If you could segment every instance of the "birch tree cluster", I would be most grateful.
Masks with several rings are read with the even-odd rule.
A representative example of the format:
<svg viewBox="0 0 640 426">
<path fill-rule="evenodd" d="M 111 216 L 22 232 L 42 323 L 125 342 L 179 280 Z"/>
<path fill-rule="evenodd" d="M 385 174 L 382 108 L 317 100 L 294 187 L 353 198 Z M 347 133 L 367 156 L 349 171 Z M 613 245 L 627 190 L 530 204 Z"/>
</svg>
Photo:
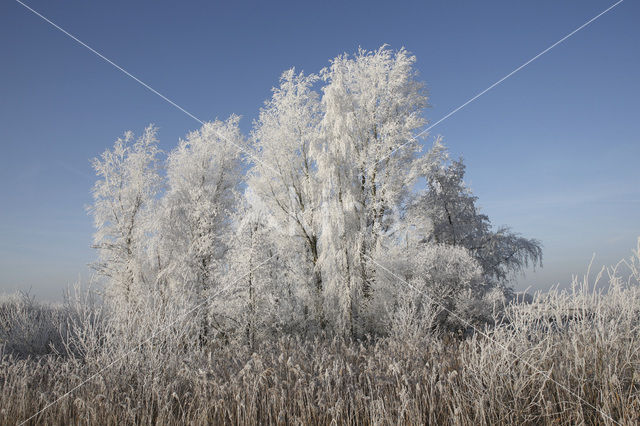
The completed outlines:
<svg viewBox="0 0 640 426">
<path fill-rule="evenodd" d="M 492 308 L 511 291 L 508 280 L 528 266 L 542 264 L 541 243 L 524 238 L 505 227 L 494 228 L 464 181 L 465 167 L 462 160 L 452 160 L 440 137 L 425 149 L 426 137 L 416 138 L 426 123 L 427 92 L 415 69 L 416 58 L 404 49 L 395 51 L 384 46 L 374 51 L 362 50 L 331 59 L 329 66 L 312 75 L 290 69 L 284 72 L 246 136 L 240 129 L 238 116 L 206 123 L 188 135 L 166 154 L 158 148 L 157 129 L 149 125 L 138 139 L 129 131 L 92 163 L 98 178 L 93 191 L 94 244 L 99 256 L 93 267 L 105 279 L 108 301 L 124 323 L 133 317 L 174 318 L 179 310 L 188 326 L 182 337 L 204 344 L 238 339 L 252 346 L 277 334 L 340 335 L 355 338 L 399 332 L 418 334 L 428 329 L 463 328 L 489 317 Z"/>
</svg>

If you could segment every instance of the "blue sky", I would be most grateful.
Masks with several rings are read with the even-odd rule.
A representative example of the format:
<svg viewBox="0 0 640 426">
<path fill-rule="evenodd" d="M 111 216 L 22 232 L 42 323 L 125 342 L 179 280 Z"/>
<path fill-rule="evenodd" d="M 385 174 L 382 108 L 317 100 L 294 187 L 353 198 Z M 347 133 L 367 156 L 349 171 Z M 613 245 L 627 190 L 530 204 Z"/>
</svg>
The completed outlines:
<svg viewBox="0 0 640 426">
<path fill-rule="evenodd" d="M 282 71 L 292 66 L 312 73 L 327 65 L 329 59 L 362 46 L 372 50 L 387 42 L 393 48 L 405 47 L 418 57 L 417 67 L 430 92 L 430 107 L 425 115 L 432 123 L 613 3 L 609 1 L 453 2 L 302 2 L 233 2 L 115 1 L 103 2 L 30 0 L 26 3 L 200 118 L 207 120 L 241 114 L 245 132 Z M 519 279 L 517 287 L 547 288 L 585 270 L 593 252 L 598 253 L 596 264 L 608 264 L 629 255 L 640 232 L 640 126 L 638 102 L 640 98 L 640 4 L 628 0 L 432 130 L 431 135 L 441 134 L 454 155 L 463 155 L 467 166 L 467 178 L 483 209 L 496 225 L 506 224 L 526 236 L 543 240 L 546 267 Z M 90 190 L 94 180 L 89 162 L 128 128 L 138 133 L 151 121 L 160 127 L 161 148 L 168 150 L 197 123 L 13 1 L 0 2 L 0 292 L 30 289 L 41 298 L 58 299 L 65 286 L 89 275 L 86 265 L 96 256 L 89 247 L 93 228 L 84 207 L 91 202 Z"/>
</svg>

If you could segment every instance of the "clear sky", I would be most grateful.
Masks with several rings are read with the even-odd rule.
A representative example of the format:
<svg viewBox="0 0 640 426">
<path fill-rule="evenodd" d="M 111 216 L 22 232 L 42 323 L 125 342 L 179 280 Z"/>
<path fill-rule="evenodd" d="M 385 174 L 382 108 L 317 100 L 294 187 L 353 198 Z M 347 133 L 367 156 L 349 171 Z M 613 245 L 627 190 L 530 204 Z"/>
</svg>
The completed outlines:
<svg viewBox="0 0 640 426">
<path fill-rule="evenodd" d="M 400 1 L 245 2 L 107 1 L 103 2 L 24 0 L 29 5 L 200 118 L 207 120 L 241 114 L 246 132 L 282 71 L 292 66 L 314 73 L 340 53 L 388 44 L 393 48 L 405 47 L 417 56 L 417 67 L 431 94 L 427 118 L 434 122 L 612 4 L 613 1 Z M 544 269 L 521 278 L 516 287 L 546 288 L 584 271 L 594 251 L 598 254 L 595 264 L 610 263 L 629 255 L 640 232 L 640 80 L 640 3 L 628 0 L 432 130 L 431 135 L 441 134 L 453 153 L 465 157 L 468 181 L 482 207 L 496 225 L 506 224 L 526 236 L 540 239 L 544 245 Z M 149 122 L 160 126 L 161 148 L 168 150 L 197 123 L 12 0 L 0 2 L 0 291 L 28 290 L 42 298 L 59 299 L 65 286 L 89 275 L 86 264 L 95 258 L 90 246 L 93 228 L 85 209 L 94 180 L 89 159 L 102 153 L 125 130 L 141 131 Z"/>
</svg>

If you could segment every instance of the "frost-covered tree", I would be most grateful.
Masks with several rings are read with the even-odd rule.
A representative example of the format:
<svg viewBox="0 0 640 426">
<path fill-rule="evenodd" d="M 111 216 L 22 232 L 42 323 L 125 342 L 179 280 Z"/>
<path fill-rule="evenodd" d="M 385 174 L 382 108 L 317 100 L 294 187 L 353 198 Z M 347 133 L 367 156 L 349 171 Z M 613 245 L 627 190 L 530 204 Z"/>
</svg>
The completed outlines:
<svg viewBox="0 0 640 426">
<path fill-rule="evenodd" d="M 465 166 L 462 160 L 452 161 L 438 140 L 433 150 L 439 152 L 439 161 L 428 163 L 428 167 L 423 169 L 427 185 L 426 189 L 415 199 L 410 208 L 409 221 L 416 225 L 415 229 L 422 232 L 422 243 L 446 244 L 466 248 L 481 266 L 486 281 L 496 284 L 505 284 L 510 275 L 521 271 L 529 265 L 541 265 L 542 251 L 540 242 L 534 239 L 526 239 L 512 232 L 506 226 L 494 230 L 488 217 L 480 212 L 476 205 L 477 198 L 464 183 Z"/>
<path fill-rule="evenodd" d="M 159 226 L 158 259 L 161 281 L 166 282 L 171 291 L 177 291 L 191 296 L 194 303 L 200 304 L 201 339 L 206 339 L 209 332 L 208 308 L 207 299 L 220 280 L 220 275 L 225 269 L 224 261 L 232 229 L 231 219 L 236 205 L 238 188 L 241 182 L 242 170 L 241 151 L 237 148 L 245 143 L 238 126 L 239 116 L 231 116 L 228 120 L 205 123 L 200 130 L 189 133 L 169 155 L 167 162 L 167 189 L 162 202 L 162 212 Z"/>
<path fill-rule="evenodd" d="M 319 218 L 320 196 L 316 162 L 313 153 L 317 146 L 321 135 L 319 125 L 322 116 L 319 95 L 312 88 L 319 78 L 314 75 L 306 76 L 291 69 L 282 74 L 279 87 L 273 89 L 273 96 L 261 110 L 258 120 L 254 124 L 253 137 L 257 160 L 249 176 L 248 184 L 252 194 L 259 198 L 264 208 L 264 214 L 270 216 L 270 223 L 278 224 L 271 228 L 268 236 L 281 252 L 288 254 L 288 268 L 297 271 L 296 282 L 290 285 L 303 285 L 312 298 L 308 303 L 319 324 L 323 322 L 322 296 L 323 288 L 322 275 L 318 264 L 319 256 Z"/>
<path fill-rule="evenodd" d="M 305 304 L 313 290 L 297 284 L 309 278 L 297 275 L 299 271 L 292 264 L 291 259 L 298 259 L 297 253 L 292 253 L 272 235 L 277 227 L 277 223 L 267 207 L 249 188 L 246 192 L 246 199 L 236 215 L 236 224 L 235 233 L 230 245 L 228 284 L 225 297 L 216 304 L 215 311 L 222 313 L 222 320 L 227 322 L 229 329 L 236 329 L 236 335 L 253 347 L 260 338 L 268 337 L 274 333 L 307 331 L 306 325 L 311 321 L 304 316 Z"/>
<path fill-rule="evenodd" d="M 379 249 L 416 177 L 414 163 L 420 146 L 413 136 L 425 122 L 421 114 L 427 103 L 424 85 L 416 79 L 415 58 L 403 49 L 395 52 L 384 46 L 375 51 L 360 50 L 352 57 L 345 54 L 334 59 L 321 75 L 326 84 L 323 90 L 322 104 L 325 112 L 322 122 L 323 142 L 317 154 L 318 176 L 323 197 L 321 246 L 322 250 L 323 279 L 327 281 L 330 306 L 339 306 L 338 327 L 354 335 L 361 333 L 365 324 L 366 306 L 372 298 L 375 266 L 369 261 Z"/>
<path fill-rule="evenodd" d="M 88 209 L 93 216 L 96 230 L 94 236 L 94 247 L 99 251 L 99 259 L 93 266 L 99 274 L 108 278 L 108 290 L 110 295 L 125 303 L 139 296 L 143 284 L 150 285 L 152 280 L 145 272 L 146 254 L 149 234 L 153 229 L 151 215 L 161 182 L 158 172 L 158 155 L 160 151 L 157 146 L 156 128 L 150 124 L 135 142 L 133 132 L 126 132 L 122 138 L 117 139 L 112 149 L 108 149 L 98 158 L 93 159 L 92 164 L 98 177 L 93 189 L 94 204 Z"/>
</svg>

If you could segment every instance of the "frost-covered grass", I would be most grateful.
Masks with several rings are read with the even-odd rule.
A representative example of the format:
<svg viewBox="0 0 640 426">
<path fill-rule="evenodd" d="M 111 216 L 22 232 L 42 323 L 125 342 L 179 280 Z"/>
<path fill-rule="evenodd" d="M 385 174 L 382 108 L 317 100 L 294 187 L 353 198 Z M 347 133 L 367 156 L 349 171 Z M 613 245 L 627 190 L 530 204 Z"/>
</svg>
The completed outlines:
<svg viewBox="0 0 640 426">
<path fill-rule="evenodd" d="M 4 348 L 0 362 L 0 424 L 15 424 L 27 418 L 95 374 L 84 385 L 34 418 L 31 423 L 48 424 L 88 423 L 93 424 L 221 424 L 331 424 L 555 424 L 637 424 L 640 420 L 640 264 L 637 258 L 623 266 L 631 270 L 631 280 L 622 279 L 619 270 L 611 269 L 597 284 L 575 280 L 571 289 L 535 295 L 532 304 L 511 305 L 496 318 L 499 324 L 464 339 L 445 334 L 423 333 L 418 337 L 407 332 L 363 342 L 318 336 L 307 339 L 285 335 L 260 341 L 253 347 L 231 340 L 207 348 L 188 343 L 186 326 L 177 325 L 170 330 L 171 338 L 156 339 L 139 346 L 132 344 L 151 332 L 131 333 L 121 324 L 113 327 L 101 305 L 73 296 L 63 306 L 51 307 L 22 298 L 11 298 L 1 301 L 1 337 Z"/>
</svg>

